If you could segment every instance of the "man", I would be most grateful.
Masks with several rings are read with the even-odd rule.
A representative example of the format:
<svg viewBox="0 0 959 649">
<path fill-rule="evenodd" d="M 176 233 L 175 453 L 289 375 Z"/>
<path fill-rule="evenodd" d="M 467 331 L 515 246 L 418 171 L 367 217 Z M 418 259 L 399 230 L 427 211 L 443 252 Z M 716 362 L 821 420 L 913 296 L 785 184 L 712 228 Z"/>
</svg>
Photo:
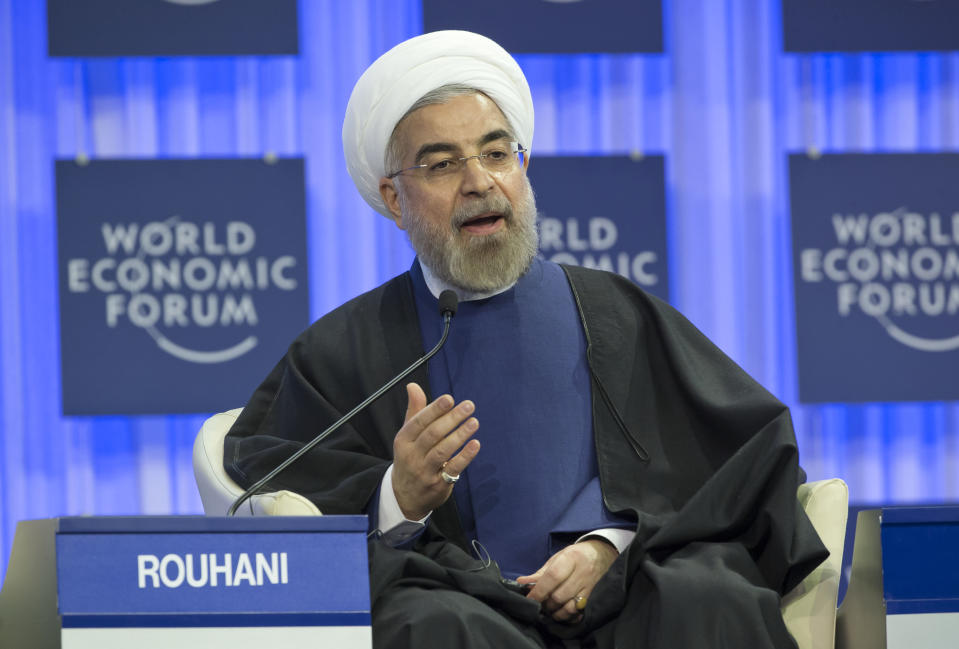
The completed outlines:
<svg viewBox="0 0 959 649">
<path fill-rule="evenodd" d="M 444 289 L 454 289 L 461 301 L 448 342 L 404 390 L 396 388 L 291 467 L 271 484 L 308 495 L 326 513 L 369 513 L 371 520 L 370 554 L 374 644 L 378 647 L 793 647 L 779 612 L 779 598 L 822 560 L 825 551 L 795 499 L 802 478 L 788 411 L 739 369 L 675 311 L 616 275 L 576 268 L 564 268 L 536 259 L 535 201 L 526 176 L 533 129 L 532 103 L 526 80 L 510 55 L 486 38 L 465 32 L 436 32 L 403 42 L 372 64 L 354 88 L 342 131 L 349 173 L 367 202 L 406 231 L 418 256 L 413 269 L 321 318 L 302 335 L 255 393 L 226 441 L 226 468 L 240 483 L 251 484 L 433 346 L 443 330 L 436 299 Z"/>
</svg>

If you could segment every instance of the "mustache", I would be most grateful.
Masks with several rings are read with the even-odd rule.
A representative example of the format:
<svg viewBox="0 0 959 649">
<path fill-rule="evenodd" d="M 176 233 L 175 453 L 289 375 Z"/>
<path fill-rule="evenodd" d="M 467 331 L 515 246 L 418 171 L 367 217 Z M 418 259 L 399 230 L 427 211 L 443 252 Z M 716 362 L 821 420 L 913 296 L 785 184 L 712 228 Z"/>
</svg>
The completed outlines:
<svg viewBox="0 0 959 649">
<path fill-rule="evenodd" d="M 501 214 L 505 221 L 509 224 L 513 219 L 513 207 L 509 200 L 504 196 L 490 196 L 477 199 L 473 202 L 461 206 L 455 209 L 451 217 L 451 225 L 454 231 L 459 229 L 463 224 L 472 219 L 483 214 L 494 213 Z"/>
</svg>

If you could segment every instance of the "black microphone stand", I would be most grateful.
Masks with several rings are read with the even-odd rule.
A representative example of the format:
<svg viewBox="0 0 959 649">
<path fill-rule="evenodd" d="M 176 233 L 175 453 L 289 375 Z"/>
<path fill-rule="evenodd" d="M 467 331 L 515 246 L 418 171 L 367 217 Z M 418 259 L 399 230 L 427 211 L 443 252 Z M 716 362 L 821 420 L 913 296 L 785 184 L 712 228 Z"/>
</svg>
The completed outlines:
<svg viewBox="0 0 959 649">
<path fill-rule="evenodd" d="M 236 499 L 227 512 L 227 516 L 234 516 L 239 507 L 290 465 L 305 454 L 358 413 L 380 397 L 391 388 L 434 356 L 446 342 L 449 333 L 452 316 L 456 313 L 457 297 L 452 291 L 447 290 L 442 293 L 439 299 L 440 308 L 444 318 L 444 329 L 441 339 L 426 355 L 422 357 L 322 432 L 265 476 L 254 484 Z"/>
</svg>

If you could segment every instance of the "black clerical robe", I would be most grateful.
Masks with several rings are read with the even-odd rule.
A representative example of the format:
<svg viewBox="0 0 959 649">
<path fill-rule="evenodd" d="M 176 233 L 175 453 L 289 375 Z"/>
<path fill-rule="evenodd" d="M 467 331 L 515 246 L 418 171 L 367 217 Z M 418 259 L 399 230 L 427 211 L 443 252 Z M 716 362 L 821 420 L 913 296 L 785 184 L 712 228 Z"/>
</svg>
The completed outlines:
<svg viewBox="0 0 959 649">
<path fill-rule="evenodd" d="M 573 628 L 550 627 L 552 633 L 588 637 L 587 645 L 602 647 L 780 647 L 792 644 L 779 613 L 779 599 L 824 558 L 827 553 L 795 498 L 803 477 L 788 409 L 731 361 L 675 310 L 617 275 L 575 267 L 565 267 L 587 339 L 587 357 L 593 382 L 593 417 L 595 444 L 604 501 L 609 510 L 636 521 L 636 537 L 593 590 L 584 620 Z M 285 356 L 255 393 L 226 439 L 225 468 L 241 485 L 252 483 L 424 353 L 408 272 L 353 300 L 318 320 L 293 343 Z M 366 512 L 392 456 L 392 439 L 404 420 L 406 391 L 398 386 L 278 477 L 270 487 L 294 490 L 310 498 L 326 514 Z M 530 613 L 523 603 L 454 573 L 469 568 L 459 556 L 469 549 L 452 498 L 434 512 L 413 554 L 373 548 L 371 573 L 373 603 L 403 579 L 473 592 L 498 609 L 522 619 Z M 445 578 L 419 560 L 424 557 L 449 568 Z M 409 379 L 429 386 L 424 367 Z"/>
</svg>

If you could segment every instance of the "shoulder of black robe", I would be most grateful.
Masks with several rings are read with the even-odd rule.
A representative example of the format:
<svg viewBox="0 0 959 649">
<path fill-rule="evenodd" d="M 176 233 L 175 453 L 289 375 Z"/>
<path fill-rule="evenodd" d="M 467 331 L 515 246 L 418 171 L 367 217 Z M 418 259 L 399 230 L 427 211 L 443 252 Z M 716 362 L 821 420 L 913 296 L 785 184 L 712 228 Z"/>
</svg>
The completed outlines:
<svg viewBox="0 0 959 649">
<path fill-rule="evenodd" d="M 334 422 L 424 354 L 409 274 L 405 273 L 374 289 L 353 299 L 317 320 L 291 344 L 286 354 L 254 393 L 225 439 L 224 464 L 229 475 L 245 488 L 257 481 Z M 325 514 L 362 514 L 379 486 L 385 471 L 392 459 L 393 437 L 405 419 L 406 391 L 402 382 L 274 479 L 266 490 L 288 489 L 308 497 Z M 432 515 L 431 522 L 445 535 L 466 546 L 452 500 Z M 426 364 L 408 377 L 429 393 Z"/>
<path fill-rule="evenodd" d="M 792 589 L 828 554 L 798 502 L 795 490 L 806 478 L 798 463 L 798 451 L 788 409 L 724 354 L 675 309 L 615 274 L 564 266 L 586 325 L 587 351 L 594 380 L 594 423 L 600 476 L 606 505 L 612 511 L 637 516 L 637 536 L 591 596 L 596 616 L 613 615 L 621 608 L 626 590 L 640 572 L 694 546 L 711 543 L 735 547 L 747 559 L 746 579 L 782 594 Z"/>
</svg>

